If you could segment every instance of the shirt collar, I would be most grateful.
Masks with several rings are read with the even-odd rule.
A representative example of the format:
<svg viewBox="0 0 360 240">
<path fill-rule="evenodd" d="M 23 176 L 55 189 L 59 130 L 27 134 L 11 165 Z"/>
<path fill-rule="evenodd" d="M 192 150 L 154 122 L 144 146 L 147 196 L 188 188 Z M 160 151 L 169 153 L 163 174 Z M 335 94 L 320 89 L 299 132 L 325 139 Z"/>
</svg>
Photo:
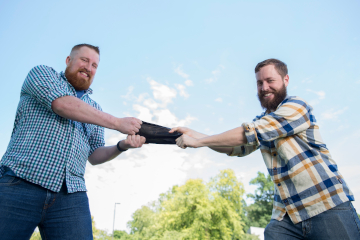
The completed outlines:
<svg viewBox="0 0 360 240">
<path fill-rule="evenodd" d="M 284 100 L 279 104 L 274 112 L 281 106 L 282 105 L 288 100 L 292 98 L 292 96 L 286 96 Z M 266 115 L 273 113 L 273 112 L 267 113 L 265 110 L 263 113 L 260 113 L 262 114 L 256 117 L 257 118 L 259 119 Z"/>
</svg>

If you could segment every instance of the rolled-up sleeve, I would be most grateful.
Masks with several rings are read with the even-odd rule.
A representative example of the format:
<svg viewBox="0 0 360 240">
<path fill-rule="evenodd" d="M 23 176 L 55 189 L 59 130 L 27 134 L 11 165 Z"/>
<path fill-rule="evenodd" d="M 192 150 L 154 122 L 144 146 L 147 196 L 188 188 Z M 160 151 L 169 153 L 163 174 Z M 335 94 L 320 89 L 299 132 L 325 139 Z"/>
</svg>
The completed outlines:
<svg viewBox="0 0 360 240">
<path fill-rule="evenodd" d="M 252 145 L 239 145 L 241 146 L 237 146 L 233 147 L 233 148 L 232 152 L 227 155 L 230 156 L 235 156 L 242 157 L 246 156 L 250 154 L 260 148 L 258 147 L 260 146 Z"/>
<path fill-rule="evenodd" d="M 21 94 L 28 94 L 49 110 L 53 111 L 51 107 L 52 101 L 60 97 L 64 96 L 68 96 L 72 95 L 65 81 L 62 81 L 59 75 L 53 68 L 42 65 L 35 67 L 31 69 L 26 78 L 22 87 Z"/>
<path fill-rule="evenodd" d="M 308 129 L 315 120 L 310 113 L 312 107 L 300 98 L 286 100 L 276 111 L 264 116 L 261 118 L 251 123 L 247 123 L 243 124 L 245 130 L 245 134 L 247 139 L 248 145 L 259 145 L 261 141 L 272 141 L 279 138 L 282 138 L 293 135 Z"/>
</svg>

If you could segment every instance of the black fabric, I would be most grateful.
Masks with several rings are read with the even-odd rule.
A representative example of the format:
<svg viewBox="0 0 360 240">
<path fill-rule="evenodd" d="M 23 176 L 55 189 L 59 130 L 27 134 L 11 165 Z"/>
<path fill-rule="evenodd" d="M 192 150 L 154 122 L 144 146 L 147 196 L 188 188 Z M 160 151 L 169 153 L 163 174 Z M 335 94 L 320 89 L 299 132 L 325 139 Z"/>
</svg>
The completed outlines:
<svg viewBox="0 0 360 240">
<path fill-rule="evenodd" d="M 148 123 L 143 121 L 143 122 L 140 129 L 138 133 L 135 134 L 146 137 L 146 142 L 144 143 L 166 144 L 176 144 L 175 140 L 183 134 L 177 132 L 171 133 L 168 132 L 172 129 L 169 128 L 154 124 Z"/>
</svg>

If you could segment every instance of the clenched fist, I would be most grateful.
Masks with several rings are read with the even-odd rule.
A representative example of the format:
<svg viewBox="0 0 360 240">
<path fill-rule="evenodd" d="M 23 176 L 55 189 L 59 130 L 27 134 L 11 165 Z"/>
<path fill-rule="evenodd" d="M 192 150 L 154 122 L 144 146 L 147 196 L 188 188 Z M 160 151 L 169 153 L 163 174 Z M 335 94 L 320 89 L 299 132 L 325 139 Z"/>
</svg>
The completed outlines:
<svg viewBox="0 0 360 240">
<path fill-rule="evenodd" d="M 132 117 L 128 117 L 124 118 L 119 118 L 119 120 L 117 126 L 117 130 L 124 134 L 133 135 L 137 133 L 141 127 L 142 121 L 136 118 Z"/>
<path fill-rule="evenodd" d="M 201 147 L 198 140 L 189 136 L 184 134 L 180 137 L 176 139 L 176 143 L 179 147 L 184 149 L 188 147 L 196 148 Z"/>
<path fill-rule="evenodd" d="M 126 150 L 130 148 L 139 148 L 144 144 L 146 140 L 145 137 L 138 135 L 128 135 L 126 139 L 121 141 L 120 144 L 120 148 Z"/>
</svg>

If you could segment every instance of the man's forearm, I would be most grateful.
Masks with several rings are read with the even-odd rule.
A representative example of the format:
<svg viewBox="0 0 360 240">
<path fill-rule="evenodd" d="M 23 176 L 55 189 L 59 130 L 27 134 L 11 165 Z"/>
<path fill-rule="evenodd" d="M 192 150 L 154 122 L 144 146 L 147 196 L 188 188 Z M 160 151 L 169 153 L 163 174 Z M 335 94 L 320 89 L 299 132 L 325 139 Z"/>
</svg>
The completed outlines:
<svg viewBox="0 0 360 240">
<path fill-rule="evenodd" d="M 215 151 L 219 152 L 220 153 L 230 154 L 233 150 L 233 147 L 219 147 L 213 146 L 215 147 L 208 147 Z M 208 135 L 192 130 L 189 135 L 191 137 L 196 138 L 194 139 L 199 139 L 207 137 L 209 137 Z"/>
<path fill-rule="evenodd" d="M 106 162 L 115 158 L 121 153 L 118 149 L 116 145 L 112 146 L 103 146 L 98 148 L 92 153 L 88 159 L 89 162 L 93 165 L 97 165 Z"/>
<path fill-rule="evenodd" d="M 223 133 L 198 139 L 200 146 L 198 147 L 206 146 L 211 148 L 215 148 L 225 150 L 224 147 L 227 148 L 246 144 L 247 140 L 245 136 L 245 132 L 243 127 L 239 127 L 234 129 L 227 131 Z M 226 153 L 230 153 L 230 150 L 229 152 Z M 232 147 L 231 150 L 232 152 Z"/>
<path fill-rule="evenodd" d="M 143 136 L 137 135 L 128 135 L 126 139 L 125 140 L 121 140 L 118 144 L 119 144 L 120 149 L 116 146 L 118 145 L 110 146 L 103 146 L 98 148 L 89 156 L 88 161 L 93 165 L 101 164 L 115 158 L 124 151 L 125 151 L 129 149 L 130 148 L 140 148 L 144 144 L 146 140 Z"/>
<path fill-rule="evenodd" d="M 120 119 L 99 110 L 95 108 L 75 97 L 71 96 L 65 96 L 52 101 L 52 108 L 55 113 L 62 117 L 76 121 L 86 123 L 98 125 L 107 128 L 117 130 L 117 127 L 119 124 Z"/>
</svg>

